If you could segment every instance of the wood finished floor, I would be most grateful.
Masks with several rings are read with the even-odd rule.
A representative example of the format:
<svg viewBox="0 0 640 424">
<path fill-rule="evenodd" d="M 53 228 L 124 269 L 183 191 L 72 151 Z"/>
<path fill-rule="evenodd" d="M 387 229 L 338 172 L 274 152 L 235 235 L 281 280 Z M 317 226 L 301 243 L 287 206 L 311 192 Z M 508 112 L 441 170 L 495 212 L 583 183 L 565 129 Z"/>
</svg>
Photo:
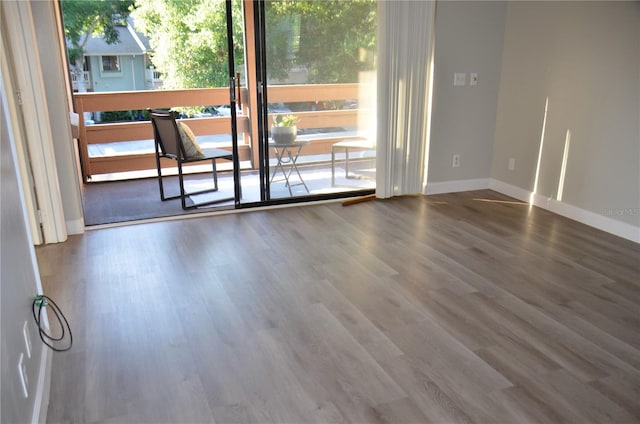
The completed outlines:
<svg viewBox="0 0 640 424">
<path fill-rule="evenodd" d="M 61 244 L 36 249 L 46 293 L 55 299 L 68 316 L 74 332 L 74 347 L 67 353 L 54 354 L 48 422 L 56 423 L 272 423 L 352 422 L 395 423 L 640 422 L 640 246 L 489 191 L 463 193 L 366 202 L 346 207 L 337 204 L 299 207 L 91 231 Z"/>
</svg>

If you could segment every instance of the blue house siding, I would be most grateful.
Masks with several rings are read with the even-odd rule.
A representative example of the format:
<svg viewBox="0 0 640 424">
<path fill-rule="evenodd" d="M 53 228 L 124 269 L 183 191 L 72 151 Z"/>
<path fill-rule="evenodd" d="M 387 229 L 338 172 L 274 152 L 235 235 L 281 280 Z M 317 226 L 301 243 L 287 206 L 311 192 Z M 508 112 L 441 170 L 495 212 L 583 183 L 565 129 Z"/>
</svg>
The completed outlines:
<svg viewBox="0 0 640 424">
<path fill-rule="evenodd" d="M 124 91 L 145 90 L 145 56 L 141 54 L 139 55 L 119 55 L 120 71 L 102 71 L 101 56 L 89 56 L 86 58 L 90 63 L 91 78 L 93 91 L 97 92 L 116 91 Z"/>
</svg>

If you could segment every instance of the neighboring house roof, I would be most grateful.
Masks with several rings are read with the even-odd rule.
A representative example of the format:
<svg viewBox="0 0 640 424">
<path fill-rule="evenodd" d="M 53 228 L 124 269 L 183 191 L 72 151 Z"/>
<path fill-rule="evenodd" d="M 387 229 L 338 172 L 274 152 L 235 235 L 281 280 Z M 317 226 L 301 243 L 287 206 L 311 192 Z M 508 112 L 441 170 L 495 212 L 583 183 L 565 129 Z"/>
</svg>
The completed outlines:
<svg viewBox="0 0 640 424">
<path fill-rule="evenodd" d="M 148 38 L 141 33 L 135 31 L 130 20 L 126 27 L 116 27 L 119 34 L 119 42 L 113 44 L 109 44 L 101 37 L 92 37 L 87 43 L 84 49 L 85 56 L 127 55 L 134 55 L 145 54 L 151 50 Z"/>
</svg>

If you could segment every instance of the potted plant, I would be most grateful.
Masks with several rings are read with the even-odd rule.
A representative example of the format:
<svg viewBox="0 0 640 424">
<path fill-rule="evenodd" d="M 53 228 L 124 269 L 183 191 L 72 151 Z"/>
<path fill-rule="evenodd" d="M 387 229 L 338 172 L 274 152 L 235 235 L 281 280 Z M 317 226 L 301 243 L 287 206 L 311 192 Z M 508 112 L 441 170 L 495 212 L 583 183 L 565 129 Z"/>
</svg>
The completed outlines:
<svg viewBox="0 0 640 424">
<path fill-rule="evenodd" d="M 275 143 L 292 143 L 296 139 L 297 133 L 297 128 L 296 124 L 299 118 L 296 115 L 286 114 L 273 115 L 273 124 L 271 128 L 271 136 Z"/>
</svg>

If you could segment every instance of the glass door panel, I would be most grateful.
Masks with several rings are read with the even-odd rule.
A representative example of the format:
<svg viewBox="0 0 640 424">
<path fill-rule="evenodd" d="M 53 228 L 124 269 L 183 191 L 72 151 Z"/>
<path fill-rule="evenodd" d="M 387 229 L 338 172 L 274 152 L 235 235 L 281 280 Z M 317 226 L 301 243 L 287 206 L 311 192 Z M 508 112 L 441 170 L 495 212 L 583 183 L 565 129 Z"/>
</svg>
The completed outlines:
<svg viewBox="0 0 640 424">
<path fill-rule="evenodd" d="M 148 133 L 139 130 L 147 119 L 145 108 L 171 108 L 193 131 L 201 147 L 234 150 L 237 162 L 219 161 L 219 193 L 205 195 L 227 197 L 233 192 L 236 201 L 214 205 L 226 208 L 287 201 L 302 197 L 325 197 L 375 188 L 375 149 L 374 130 L 375 95 L 376 3 L 372 0 L 335 1 L 167 0 L 137 0 L 131 28 L 119 32 L 122 36 L 138 38 L 152 54 L 142 52 L 134 57 L 141 63 L 126 62 L 116 51 L 121 43 L 103 43 L 100 48 L 113 48 L 121 75 L 100 66 L 106 61 L 88 65 L 98 57 L 89 49 L 78 63 L 78 70 L 87 68 L 87 92 L 74 95 L 85 98 L 86 108 L 78 111 L 90 129 L 82 133 L 80 145 L 86 180 L 90 182 L 151 177 L 155 176 L 154 145 Z M 141 219 L 182 213 L 181 208 L 170 201 L 161 203 L 152 182 L 142 191 L 152 197 L 132 196 L 130 202 L 123 196 L 116 197 L 118 215 L 97 223 L 117 222 L 120 216 Z M 295 143 L 269 143 L 275 116 L 296 115 Z M 199 190 L 211 182 L 211 167 L 192 166 L 186 190 Z M 95 91 L 118 91 L 120 95 L 105 103 L 92 98 L 103 94 Z M 168 161 L 163 165 L 163 174 L 176 181 L 176 166 Z M 126 211 L 138 208 L 135 202 L 149 205 L 142 215 L 133 216 Z M 193 198 L 195 204 L 209 199 Z M 278 120 L 279 125 L 286 127 L 285 120 Z M 131 86 L 116 85 L 126 82 Z"/>
<path fill-rule="evenodd" d="M 229 36 L 232 41 L 233 48 L 229 47 L 231 63 L 233 63 L 233 69 L 230 75 L 235 77 L 235 85 L 234 94 L 236 105 L 237 154 L 238 162 L 237 171 L 234 175 L 235 184 L 237 189 L 236 207 L 241 204 L 259 202 L 261 198 L 259 174 L 257 170 L 258 164 L 254 157 L 252 136 L 253 132 L 251 123 L 252 113 L 248 95 L 249 87 L 250 64 L 248 58 L 253 53 L 253 46 L 247 44 L 247 32 L 245 15 L 248 11 L 251 15 L 252 10 L 246 11 L 246 2 L 242 0 L 227 0 L 227 4 L 231 14 L 230 20 L 227 26 L 230 30 Z"/>
<path fill-rule="evenodd" d="M 208 0 L 175 1 L 171 0 L 136 0 L 130 19 L 124 20 L 125 15 L 111 14 L 100 1 L 61 2 L 65 29 L 79 35 L 75 48 L 69 51 L 70 65 L 76 72 L 73 87 L 77 111 L 87 129 L 79 136 L 79 149 L 87 188 L 85 192 L 85 222 L 98 224 L 159 217 L 184 213 L 178 200 L 161 201 L 157 182 L 153 180 L 157 175 L 153 135 L 146 108 L 172 109 L 179 121 L 188 125 L 202 148 L 237 149 L 239 163 L 221 160 L 217 163 L 219 192 L 188 196 L 187 205 L 234 196 L 238 192 L 233 173 L 239 168 L 251 170 L 253 166 L 246 134 L 248 117 L 246 107 L 235 108 L 230 97 L 230 75 L 238 75 L 228 67 L 230 58 L 240 77 L 238 86 L 244 86 L 244 67 L 242 1 Z M 200 162 L 186 167 L 185 189 L 187 193 L 213 187 L 211 163 Z M 176 162 L 167 159 L 162 165 L 168 197 L 179 193 Z M 110 36 L 118 41 L 108 40 L 90 22 L 112 25 Z M 240 142 L 235 148 L 232 110 L 236 112 Z M 234 201 L 196 209 L 207 212 L 212 207 L 234 208 Z M 113 191 L 104 193 L 97 181 L 112 182 Z M 104 102 L 104 92 L 119 92 L 110 101 Z M 233 18 L 228 22 L 228 7 Z M 110 21 L 104 16 L 119 16 Z M 108 194 L 109 202 L 101 201 Z"/>
<path fill-rule="evenodd" d="M 268 190 L 269 199 L 283 199 L 305 196 L 330 196 L 337 193 L 375 189 L 376 2 L 371 0 L 349 1 L 267 1 L 264 5 L 267 112 L 265 146 Z"/>
</svg>

